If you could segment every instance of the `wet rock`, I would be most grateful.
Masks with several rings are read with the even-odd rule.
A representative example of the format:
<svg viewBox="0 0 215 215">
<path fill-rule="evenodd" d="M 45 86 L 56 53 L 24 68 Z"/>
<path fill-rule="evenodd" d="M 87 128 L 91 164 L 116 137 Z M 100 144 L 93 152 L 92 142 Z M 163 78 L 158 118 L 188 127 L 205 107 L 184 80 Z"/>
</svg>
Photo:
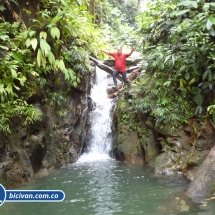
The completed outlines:
<svg viewBox="0 0 215 215">
<path fill-rule="evenodd" d="M 150 166 L 154 166 L 154 161 L 156 157 L 160 154 L 160 146 L 156 138 L 155 134 L 153 130 L 149 129 L 146 128 L 144 133 L 143 131 L 143 133 L 139 131 L 139 136 L 142 135 L 141 140 L 142 147 L 144 151 L 144 158 L 146 163 L 152 165 Z"/>
<path fill-rule="evenodd" d="M 80 86 L 68 93 L 66 98 L 57 104 L 50 104 L 50 101 L 47 99 L 43 101 L 37 100 L 35 105 L 41 113 L 41 120 L 33 123 L 24 127 L 23 124 L 23 119 L 15 118 L 11 120 L 11 134 L 0 133 L 0 166 L 2 167 L 0 170 L 0 180 L 3 185 L 8 188 L 13 188 L 24 182 L 32 179 L 37 172 L 47 169 L 59 168 L 76 161 L 82 150 L 88 128 L 88 118 L 89 110 L 92 109 L 93 105 L 89 95 L 91 86 L 90 81 L 90 77 L 85 76 L 86 81 L 81 81 Z M 61 83 L 60 85 L 54 85 L 50 86 L 52 91 L 59 90 L 60 92 L 63 90 L 68 91 L 69 85 Z M 56 77 L 51 77 L 53 79 L 48 80 L 48 85 L 54 81 Z M 46 92 L 42 91 L 43 96 L 49 96 Z"/>
<path fill-rule="evenodd" d="M 26 128 L 24 128 L 20 130 L 19 133 L 19 138 L 22 139 L 26 138 L 27 137 L 27 133 Z"/>
<path fill-rule="evenodd" d="M 202 202 L 205 198 L 210 197 L 215 195 L 215 145 L 210 151 L 203 163 L 201 165 L 198 171 L 188 188 L 186 192 L 186 193 L 194 202 L 198 203 Z"/>
<path fill-rule="evenodd" d="M 131 88 L 121 91 L 118 95 L 118 100 L 117 107 L 114 114 L 114 127 L 115 125 L 114 134 L 115 134 L 114 141 L 114 150 L 123 154 L 123 159 L 129 161 L 131 157 L 135 161 L 135 155 L 138 160 L 141 153 L 141 155 L 143 160 L 148 164 L 154 167 L 155 171 L 155 174 L 165 174 L 169 175 L 174 174 L 183 174 L 190 179 L 193 179 L 198 168 L 204 160 L 212 146 L 215 139 L 215 132 L 213 127 L 209 121 L 206 121 L 204 125 L 198 125 L 198 122 L 193 119 L 191 121 L 191 125 L 175 129 L 172 129 L 172 125 L 165 125 L 165 126 L 157 121 L 151 116 L 153 112 L 153 107 L 149 107 L 148 111 L 144 108 L 144 113 L 140 112 L 132 113 L 132 105 L 136 104 L 130 104 L 130 99 L 134 98 L 138 100 L 144 97 L 148 99 L 146 92 L 154 85 L 148 75 L 143 72 L 132 82 Z M 136 148 L 141 148 L 140 152 L 137 156 L 134 152 Z M 136 132 L 137 135 L 134 135 L 129 131 Z M 131 141 L 131 137 L 133 137 L 133 142 Z M 140 143 L 142 147 L 138 147 Z M 194 127 L 196 131 L 193 130 Z"/>
</svg>

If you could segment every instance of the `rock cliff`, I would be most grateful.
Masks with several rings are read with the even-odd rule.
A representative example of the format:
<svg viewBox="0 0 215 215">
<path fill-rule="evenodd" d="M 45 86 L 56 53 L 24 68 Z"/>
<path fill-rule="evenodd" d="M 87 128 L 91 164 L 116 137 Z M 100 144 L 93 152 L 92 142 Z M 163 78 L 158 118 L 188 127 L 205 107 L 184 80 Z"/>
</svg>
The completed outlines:
<svg viewBox="0 0 215 215">
<path fill-rule="evenodd" d="M 38 89 L 38 94 L 28 98 L 28 101 L 35 105 L 40 112 L 42 116 L 41 120 L 27 126 L 23 125 L 22 119 L 13 118 L 11 122 L 11 133 L 0 133 L 0 183 L 7 188 L 13 188 L 24 182 L 32 179 L 36 173 L 42 169 L 58 168 L 74 162 L 76 161 L 85 143 L 86 136 L 88 125 L 88 114 L 92 106 L 90 95 L 92 72 L 79 83 L 78 87 L 70 89 L 63 81 L 61 85 L 55 85 L 51 82 L 53 77 L 48 77 L 48 88 L 41 90 Z M 64 96 L 63 98 L 62 92 L 68 91 Z M 55 96 L 55 103 L 53 100 L 53 96 Z"/>
<path fill-rule="evenodd" d="M 190 124 L 174 130 L 170 126 L 166 126 L 164 130 L 162 123 L 161 125 L 153 119 L 154 118 L 147 113 L 137 112 L 132 109 L 132 103 L 133 98 L 137 99 L 143 97 L 147 97 L 144 91 L 144 87 L 148 87 L 149 83 L 148 76 L 142 71 L 136 80 L 132 81 L 131 88 L 124 88 L 118 91 L 118 100 L 114 115 L 114 136 L 113 149 L 115 157 L 126 162 L 143 162 L 153 167 L 155 174 L 165 174 L 169 175 L 176 174 L 183 174 L 188 178 L 192 180 L 194 177 L 195 173 L 206 157 L 214 144 L 215 138 L 215 131 L 213 126 L 210 121 L 206 120 L 204 125 L 200 125 L 196 119 L 191 119 Z"/>
</svg>

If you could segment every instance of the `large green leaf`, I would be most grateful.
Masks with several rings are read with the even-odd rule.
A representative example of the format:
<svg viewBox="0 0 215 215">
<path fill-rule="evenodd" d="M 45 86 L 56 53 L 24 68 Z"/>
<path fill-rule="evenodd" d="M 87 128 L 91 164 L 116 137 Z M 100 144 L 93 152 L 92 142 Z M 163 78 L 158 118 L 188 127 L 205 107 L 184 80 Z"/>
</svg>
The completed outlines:
<svg viewBox="0 0 215 215">
<path fill-rule="evenodd" d="M 0 45 L 0 49 L 9 50 L 9 48 L 5 46 Z"/>
<path fill-rule="evenodd" d="M 197 8 L 198 6 L 197 1 L 185 1 L 178 3 L 177 6 L 183 6 L 191 8 Z"/>
<path fill-rule="evenodd" d="M 21 76 L 23 77 L 17 78 L 19 80 L 21 85 L 24 86 L 25 83 L 27 79 L 25 76 Z"/>
<path fill-rule="evenodd" d="M 204 3 L 203 8 L 204 11 L 208 11 L 210 7 L 215 8 L 215 3 Z"/>
<path fill-rule="evenodd" d="M 40 42 L 40 47 L 43 54 L 43 55 L 47 57 L 49 54 L 51 49 L 50 45 L 45 41 L 47 40 L 41 39 Z"/>
<path fill-rule="evenodd" d="M 36 38 L 32 38 L 31 41 L 31 45 L 34 51 L 36 50 L 38 42 Z"/>
<path fill-rule="evenodd" d="M 4 41 L 10 37 L 7 35 L 0 35 L 0 39 Z"/>
<path fill-rule="evenodd" d="M 169 15 L 172 16 L 180 16 L 190 11 L 189 9 L 184 9 L 186 10 L 182 10 L 178 11 L 180 10 L 174 11 Z"/>
<path fill-rule="evenodd" d="M 215 23 L 215 17 L 211 16 L 210 16 L 207 21 L 206 23 L 206 27 L 209 31 Z"/>
<path fill-rule="evenodd" d="M 56 26 L 52 26 L 54 27 L 51 27 L 51 35 L 53 39 L 58 38 L 56 39 L 60 39 L 60 31 Z"/>
<path fill-rule="evenodd" d="M 194 102 L 198 105 L 202 105 L 202 103 L 204 99 L 204 98 L 202 94 L 198 94 L 193 97 Z"/>
<path fill-rule="evenodd" d="M 0 11 L 4 11 L 6 8 L 2 5 L 0 5 Z"/>
<path fill-rule="evenodd" d="M 24 61 L 22 55 L 20 55 L 20 54 L 16 52 L 12 52 L 12 55 L 14 59 L 22 63 L 24 63 Z"/>
<path fill-rule="evenodd" d="M 4 84 L 0 83 L 0 92 L 2 95 L 5 91 L 4 86 Z"/>
<path fill-rule="evenodd" d="M 52 52 L 49 52 L 48 56 L 48 60 L 51 65 L 54 65 L 55 61 L 55 57 Z"/>
<path fill-rule="evenodd" d="M 37 61 L 38 67 L 40 67 L 42 62 L 42 58 L 44 57 L 42 54 L 41 49 L 38 49 L 37 56 Z"/>
<path fill-rule="evenodd" d="M 42 39 L 46 40 L 47 38 L 47 33 L 45 31 L 41 31 L 40 34 L 40 39 Z"/>
<path fill-rule="evenodd" d="M 61 18 L 62 20 L 63 15 L 62 17 L 63 13 L 63 10 L 61 13 L 60 11 L 57 15 L 57 16 L 54 17 L 51 22 L 52 25 L 56 24 Z"/>
</svg>

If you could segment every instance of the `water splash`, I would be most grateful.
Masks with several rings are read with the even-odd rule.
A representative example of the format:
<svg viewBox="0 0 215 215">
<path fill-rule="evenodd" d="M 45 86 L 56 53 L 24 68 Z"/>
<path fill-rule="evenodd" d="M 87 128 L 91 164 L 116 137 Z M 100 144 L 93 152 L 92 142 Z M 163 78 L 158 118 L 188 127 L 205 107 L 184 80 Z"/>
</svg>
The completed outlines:
<svg viewBox="0 0 215 215">
<path fill-rule="evenodd" d="M 95 103 L 96 107 L 95 108 L 90 114 L 91 126 L 90 130 L 91 136 L 90 140 L 88 144 L 90 147 L 87 153 L 82 154 L 78 161 L 76 162 L 87 162 L 99 160 L 103 160 L 110 159 L 110 155 L 109 155 L 111 148 L 112 140 L 111 129 L 112 117 L 110 116 L 110 112 L 112 105 L 112 104 L 111 100 L 107 97 L 107 93 L 106 90 L 108 85 L 108 81 L 107 74 L 103 71 L 97 67 L 96 70 L 96 82 L 93 87 L 92 90 L 91 95 L 92 99 Z"/>
</svg>

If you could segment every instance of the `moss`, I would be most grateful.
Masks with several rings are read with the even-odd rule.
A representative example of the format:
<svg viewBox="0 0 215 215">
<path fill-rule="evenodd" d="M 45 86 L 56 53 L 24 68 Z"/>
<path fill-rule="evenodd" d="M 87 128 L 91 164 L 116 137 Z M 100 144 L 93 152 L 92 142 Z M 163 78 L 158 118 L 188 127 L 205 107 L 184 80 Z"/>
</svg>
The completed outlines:
<svg viewBox="0 0 215 215">
<path fill-rule="evenodd" d="M 214 195 L 215 191 L 215 181 L 213 181 L 211 187 L 210 194 L 213 195 Z"/>
</svg>

